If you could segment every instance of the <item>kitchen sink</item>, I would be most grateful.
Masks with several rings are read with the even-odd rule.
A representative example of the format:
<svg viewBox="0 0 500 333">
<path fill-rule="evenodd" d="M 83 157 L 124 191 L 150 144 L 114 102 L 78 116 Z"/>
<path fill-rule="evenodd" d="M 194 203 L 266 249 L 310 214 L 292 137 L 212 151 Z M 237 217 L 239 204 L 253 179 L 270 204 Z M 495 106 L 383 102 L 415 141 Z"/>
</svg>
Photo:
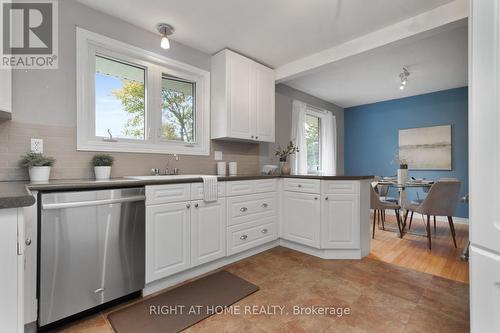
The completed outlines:
<svg viewBox="0 0 500 333">
<path fill-rule="evenodd" d="M 127 178 L 141 180 L 152 180 L 159 179 L 157 180 L 166 179 L 173 179 L 171 180 L 178 179 L 187 179 L 200 178 L 206 175 L 196 174 L 187 174 L 183 175 L 159 175 L 139 176 L 129 176 L 124 178 Z"/>
</svg>

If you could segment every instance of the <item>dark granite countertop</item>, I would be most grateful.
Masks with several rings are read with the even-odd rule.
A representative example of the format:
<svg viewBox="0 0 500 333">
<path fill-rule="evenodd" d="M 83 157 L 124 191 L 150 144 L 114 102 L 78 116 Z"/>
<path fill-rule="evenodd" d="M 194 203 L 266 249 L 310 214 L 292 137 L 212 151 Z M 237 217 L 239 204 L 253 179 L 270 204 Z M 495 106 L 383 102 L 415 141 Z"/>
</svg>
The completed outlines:
<svg viewBox="0 0 500 333">
<path fill-rule="evenodd" d="M 27 187 L 25 182 L 0 182 L 0 209 L 12 208 L 25 207 L 33 205 L 35 203 L 35 199 Z"/>
<path fill-rule="evenodd" d="M 156 179 L 141 180 L 130 178 L 113 178 L 109 180 L 99 181 L 92 179 L 78 179 L 50 180 L 47 182 L 36 183 L 18 182 L 0 182 L 0 209 L 30 206 L 35 203 L 35 198 L 31 195 L 30 190 L 37 191 L 87 190 L 90 189 L 106 189 L 130 187 L 139 187 L 149 185 L 180 183 L 202 182 L 202 178 L 198 177 L 177 179 L 165 179 L 160 176 Z M 278 178 L 296 178 L 309 179 L 332 180 L 363 180 L 372 179 L 374 176 L 335 176 L 324 175 L 320 176 L 312 175 L 293 175 L 289 176 L 271 175 L 242 175 L 238 176 L 232 176 L 218 177 L 218 181 L 232 181 L 261 179 Z"/>
</svg>

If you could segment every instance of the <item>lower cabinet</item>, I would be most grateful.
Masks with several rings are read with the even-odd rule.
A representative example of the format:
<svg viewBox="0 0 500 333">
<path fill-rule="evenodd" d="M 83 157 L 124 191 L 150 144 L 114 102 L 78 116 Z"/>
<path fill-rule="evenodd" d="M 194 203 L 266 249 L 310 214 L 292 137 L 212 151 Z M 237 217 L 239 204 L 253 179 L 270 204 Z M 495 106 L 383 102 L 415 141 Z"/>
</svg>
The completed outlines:
<svg viewBox="0 0 500 333">
<path fill-rule="evenodd" d="M 358 249 L 360 246 L 360 228 L 359 217 L 360 213 L 359 200 L 359 195 L 351 194 L 337 194 L 333 195 L 323 196 L 321 220 L 321 247 L 332 249 Z"/>
<path fill-rule="evenodd" d="M 226 238 L 225 240 L 226 226 L 225 200 L 219 200 L 210 204 L 200 200 L 192 202 L 191 219 L 191 266 L 194 266 L 212 261 L 224 257 L 226 253 L 225 249 Z"/>
<path fill-rule="evenodd" d="M 283 237 L 284 239 L 313 247 L 320 248 L 320 242 L 320 195 L 318 194 L 283 191 L 283 205 L 282 209 L 283 223 Z"/>
<path fill-rule="evenodd" d="M 189 268 L 190 266 L 190 229 L 191 231 L 190 210 L 191 206 L 189 202 L 179 202 L 146 207 L 146 283 L 165 277 Z"/>
<path fill-rule="evenodd" d="M 225 200 L 221 200 L 211 203 L 207 203 L 202 200 L 192 201 L 147 206 L 146 211 L 146 283 L 154 281 L 185 270 L 195 266 L 221 258 L 225 256 L 226 241 L 225 237 L 226 233 Z"/>
</svg>

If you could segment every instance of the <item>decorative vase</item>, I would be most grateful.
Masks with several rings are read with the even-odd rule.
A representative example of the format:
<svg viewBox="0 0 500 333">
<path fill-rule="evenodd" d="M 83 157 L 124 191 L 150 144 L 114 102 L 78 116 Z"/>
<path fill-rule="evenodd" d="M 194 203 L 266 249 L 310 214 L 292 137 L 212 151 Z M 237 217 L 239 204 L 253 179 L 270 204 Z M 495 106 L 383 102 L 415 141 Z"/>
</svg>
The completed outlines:
<svg viewBox="0 0 500 333">
<path fill-rule="evenodd" d="M 95 176 L 96 180 L 107 180 L 110 178 L 111 170 L 111 166 L 94 166 L 94 168 Z"/>
<path fill-rule="evenodd" d="M 289 161 L 280 161 L 280 166 L 281 174 L 284 175 L 290 175 L 291 171 L 290 166 L 288 162 Z"/>
<path fill-rule="evenodd" d="M 45 182 L 49 180 L 49 179 L 51 168 L 50 166 L 33 166 L 35 167 L 31 167 L 28 169 L 29 173 L 30 181 L 33 182 Z"/>
<path fill-rule="evenodd" d="M 404 165 L 401 165 L 399 169 L 397 171 L 398 184 L 406 184 L 408 181 L 408 167 Z"/>
</svg>

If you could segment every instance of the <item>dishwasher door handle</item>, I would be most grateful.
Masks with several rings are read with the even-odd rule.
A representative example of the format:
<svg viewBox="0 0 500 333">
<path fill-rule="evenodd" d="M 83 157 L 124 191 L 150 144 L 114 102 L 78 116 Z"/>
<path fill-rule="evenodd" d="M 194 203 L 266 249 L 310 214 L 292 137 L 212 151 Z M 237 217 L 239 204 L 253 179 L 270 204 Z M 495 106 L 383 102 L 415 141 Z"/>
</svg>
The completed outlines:
<svg viewBox="0 0 500 333">
<path fill-rule="evenodd" d="M 104 205 L 120 203 L 129 202 L 143 201 L 146 199 L 145 195 L 140 195 L 138 196 L 134 196 L 122 198 L 114 199 L 96 200 L 76 202 L 56 203 L 46 204 L 42 203 L 42 210 L 49 210 L 69 208 Z"/>
</svg>

